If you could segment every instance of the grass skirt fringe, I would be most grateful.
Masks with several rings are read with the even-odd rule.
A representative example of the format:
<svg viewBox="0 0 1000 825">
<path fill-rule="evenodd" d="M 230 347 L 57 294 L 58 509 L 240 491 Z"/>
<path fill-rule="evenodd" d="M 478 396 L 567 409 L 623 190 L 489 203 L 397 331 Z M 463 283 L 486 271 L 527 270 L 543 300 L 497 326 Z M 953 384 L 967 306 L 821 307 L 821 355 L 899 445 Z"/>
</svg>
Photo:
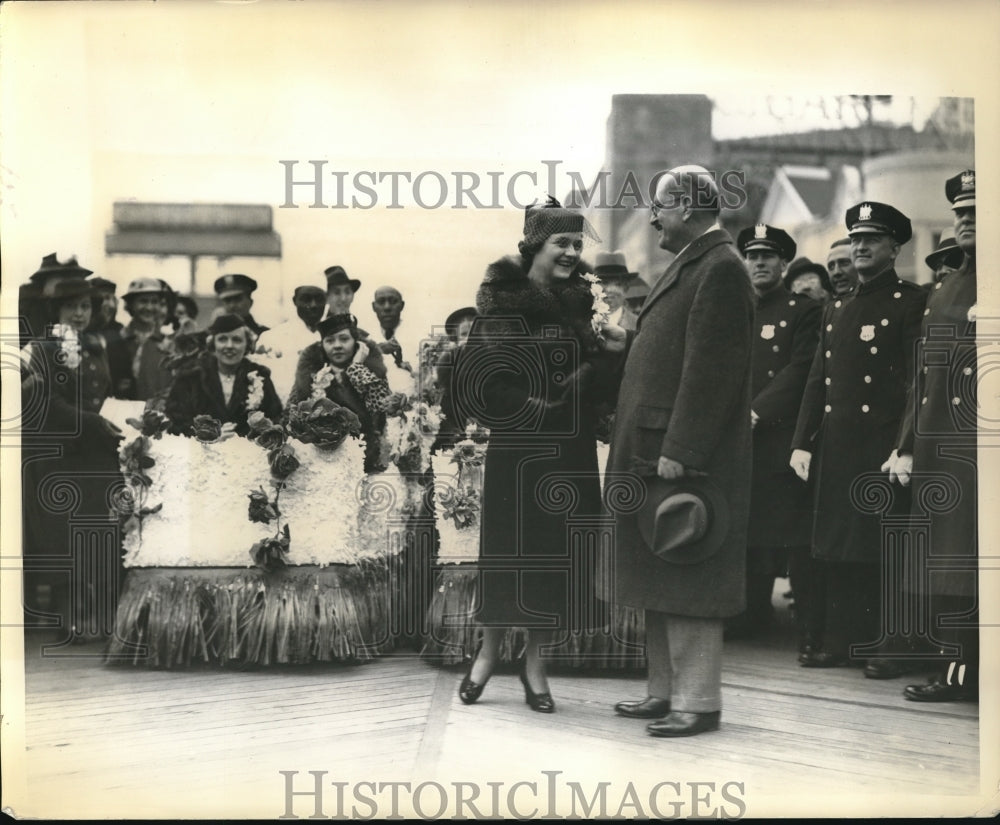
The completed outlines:
<svg viewBox="0 0 1000 825">
<path fill-rule="evenodd" d="M 442 665 L 452 665 L 471 659 L 475 653 L 481 633 L 481 626 L 474 619 L 478 574 L 476 564 L 446 564 L 439 572 L 427 618 L 428 624 L 426 641 L 420 656 L 427 661 Z M 645 668 L 644 625 L 643 612 L 630 607 L 613 605 L 609 626 L 591 630 L 570 629 L 554 632 L 555 645 L 546 651 L 546 657 L 552 664 L 577 668 L 614 669 Z M 499 651 L 502 663 L 514 661 L 524 649 L 524 628 L 508 628 Z"/>
<path fill-rule="evenodd" d="M 367 660 L 392 647 L 389 603 L 396 574 L 392 563 L 370 562 L 355 565 L 301 566 L 270 573 L 254 568 L 134 568 L 128 571 L 117 612 L 114 636 L 109 645 L 105 661 L 161 668 L 185 667 L 198 662 L 247 666 Z"/>
</svg>

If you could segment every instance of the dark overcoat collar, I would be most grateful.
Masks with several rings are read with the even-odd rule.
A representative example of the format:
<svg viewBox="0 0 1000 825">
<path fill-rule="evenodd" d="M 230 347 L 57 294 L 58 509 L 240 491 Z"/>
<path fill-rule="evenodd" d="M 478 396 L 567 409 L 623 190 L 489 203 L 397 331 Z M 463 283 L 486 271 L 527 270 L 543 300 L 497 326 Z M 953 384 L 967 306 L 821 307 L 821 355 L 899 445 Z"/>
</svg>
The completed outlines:
<svg viewBox="0 0 1000 825">
<path fill-rule="evenodd" d="M 684 266 L 698 259 L 711 249 L 723 244 L 733 244 L 733 239 L 727 231 L 722 229 L 716 229 L 703 234 L 690 243 L 671 263 L 663 274 L 653 285 L 649 294 L 643 304 L 638 316 L 640 320 L 657 300 L 676 283 Z"/>
</svg>

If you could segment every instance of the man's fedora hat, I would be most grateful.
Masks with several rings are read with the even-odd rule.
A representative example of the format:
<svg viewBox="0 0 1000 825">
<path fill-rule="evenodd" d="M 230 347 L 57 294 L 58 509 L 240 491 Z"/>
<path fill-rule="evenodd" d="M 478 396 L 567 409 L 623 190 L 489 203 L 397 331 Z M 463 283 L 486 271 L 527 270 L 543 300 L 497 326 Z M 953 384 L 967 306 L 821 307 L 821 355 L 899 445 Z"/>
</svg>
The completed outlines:
<svg viewBox="0 0 1000 825">
<path fill-rule="evenodd" d="M 828 292 L 833 292 L 827 269 L 823 264 L 811 261 L 808 257 L 804 256 L 794 260 L 789 264 L 783 277 L 784 286 L 790 290 L 795 280 L 799 277 L 806 274 L 817 274 L 823 288 Z"/>
<path fill-rule="evenodd" d="M 357 292 L 361 285 L 360 279 L 350 279 L 342 266 L 334 265 L 329 267 L 324 271 L 327 281 L 327 288 L 343 285 L 349 285 L 353 292 Z"/>
<path fill-rule="evenodd" d="M 637 514 L 640 534 L 654 555 L 666 562 L 683 565 L 701 562 L 718 551 L 729 532 L 729 508 L 722 491 L 706 476 L 687 476 L 667 481 L 657 476 L 647 476 L 646 481 L 646 497 Z"/>
<path fill-rule="evenodd" d="M 597 252 L 595 260 L 595 265 L 593 274 L 602 280 L 607 279 L 630 279 L 638 274 L 629 271 L 624 253 L 619 250 L 612 252 Z"/>
<path fill-rule="evenodd" d="M 477 317 L 478 313 L 476 307 L 468 306 L 453 311 L 445 320 L 445 326 L 446 334 L 452 337 L 457 335 L 459 325 L 465 319 L 473 319 Z"/>
<path fill-rule="evenodd" d="M 936 249 L 925 258 L 926 265 L 935 271 L 943 262 L 948 261 L 955 269 L 962 264 L 964 254 L 953 235 L 940 240 Z"/>
</svg>

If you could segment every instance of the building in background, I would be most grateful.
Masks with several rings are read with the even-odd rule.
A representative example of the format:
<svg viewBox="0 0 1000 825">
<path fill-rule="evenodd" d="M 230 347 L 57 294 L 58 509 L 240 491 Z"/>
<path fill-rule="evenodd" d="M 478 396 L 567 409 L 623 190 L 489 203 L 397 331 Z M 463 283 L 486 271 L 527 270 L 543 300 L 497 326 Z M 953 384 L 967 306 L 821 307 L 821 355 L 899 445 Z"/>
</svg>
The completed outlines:
<svg viewBox="0 0 1000 825">
<path fill-rule="evenodd" d="M 974 100 L 963 98 L 942 98 L 922 128 L 881 122 L 875 117 L 884 99 L 861 96 L 855 99 L 865 115 L 860 125 L 770 135 L 714 140 L 712 133 L 713 102 L 707 95 L 614 95 L 607 127 L 605 165 L 588 192 L 573 191 L 566 200 L 581 207 L 601 236 L 603 248 L 624 250 L 631 267 L 650 283 L 670 262 L 672 255 L 659 249 L 648 224 L 650 183 L 657 173 L 682 163 L 698 163 L 720 174 L 731 169 L 742 174 L 743 197 L 735 208 L 724 209 L 720 221 L 734 234 L 747 225 L 763 222 L 783 227 L 795 237 L 802 254 L 823 261 L 831 242 L 847 234 L 842 219 L 847 207 L 865 198 L 892 203 L 911 218 L 914 228 L 914 241 L 904 246 L 896 269 L 903 277 L 922 283 L 931 275 L 921 263 L 953 220 L 941 195 L 944 179 L 974 164 Z"/>
</svg>

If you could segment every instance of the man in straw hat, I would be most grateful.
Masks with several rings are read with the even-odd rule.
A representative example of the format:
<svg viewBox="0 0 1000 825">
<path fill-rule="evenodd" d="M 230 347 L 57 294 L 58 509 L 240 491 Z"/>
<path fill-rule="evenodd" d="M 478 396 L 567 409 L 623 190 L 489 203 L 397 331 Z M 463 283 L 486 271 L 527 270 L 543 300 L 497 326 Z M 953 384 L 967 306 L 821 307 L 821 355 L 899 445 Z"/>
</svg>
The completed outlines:
<svg viewBox="0 0 1000 825">
<path fill-rule="evenodd" d="M 647 698 L 617 703 L 617 714 L 651 721 L 647 733 L 662 737 L 688 736 L 718 729 L 721 712 L 721 664 L 724 619 L 740 612 L 745 604 L 745 549 L 751 467 L 750 362 L 754 308 L 746 269 L 734 250 L 732 237 L 719 227 L 719 193 L 711 173 L 699 166 L 681 166 L 663 175 L 658 182 L 650 220 L 661 248 L 675 254 L 673 262 L 653 284 L 638 317 L 638 332 L 628 334 L 629 348 L 618 399 L 617 416 L 606 478 L 610 486 L 617 475 L 636 482 L 636 474 L 645 476 L 640 507 L 617 510 L 613 593 L 618 602 L 644 611 L 649 678 Z"/>
<path fill-rule="evenodd" d="M 863 666 L 866 678 L 897 678 L 906 668 L 900 658 L 905 644 L 891 651 L 881 611 L 889 604 L 882 599 L 884 577 L 883 516 L 907 512 L 909 504 L 903 495 L 895 496 L 881 511 L 866 507 L 865 483 L 872 483 L 892 448 L 903 412 L 927 292 L 897 275 L 893 266 L 902 245 L 911 240 L 911 221 L 894 206 L 867 200 L 849 208 L 844 216 L 859 284 L 851 297 L 835 299 L 825 307 L 818 350 L 811 366 L 793 440 L 790 465 L 804 482 L 815 476 L 815 517 L 812 540 L 813 556 L 823 562 L 826 591 L 825 627 L 822 647 L 800 655 L 800 663 L 807 667 Z"/>
</svg>

